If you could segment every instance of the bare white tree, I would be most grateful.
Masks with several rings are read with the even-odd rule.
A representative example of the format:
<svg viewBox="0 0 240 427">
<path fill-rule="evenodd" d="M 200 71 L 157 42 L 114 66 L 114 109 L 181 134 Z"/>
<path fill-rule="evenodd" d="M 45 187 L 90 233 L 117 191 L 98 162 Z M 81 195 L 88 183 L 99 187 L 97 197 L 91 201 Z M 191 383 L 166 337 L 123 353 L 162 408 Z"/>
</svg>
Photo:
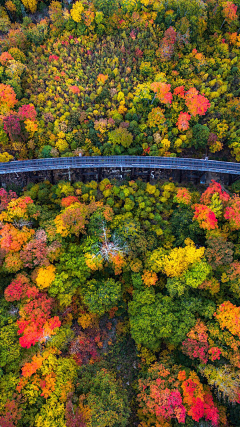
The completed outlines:
<svg viewBox="0 0 240 427">
<path fill-rule="evenodd" d="M 118 255 L 122 255 L 122 256 L 127 253 L 128 249 L 128 247 L 126 243 L 122 244 L 121 239 L 119 238 L 115 235 L 112 236 L 111 241 L 108 238 L 107 234 L 107 230 L 105 225 L 103 222 L 102 227 L 102 242 L 98 244 L 99 251 L 98 251 L 97 255 L 101 255 L 103 259 L 109 261 L 111 257 L 117 256 Z"/>
</svg>

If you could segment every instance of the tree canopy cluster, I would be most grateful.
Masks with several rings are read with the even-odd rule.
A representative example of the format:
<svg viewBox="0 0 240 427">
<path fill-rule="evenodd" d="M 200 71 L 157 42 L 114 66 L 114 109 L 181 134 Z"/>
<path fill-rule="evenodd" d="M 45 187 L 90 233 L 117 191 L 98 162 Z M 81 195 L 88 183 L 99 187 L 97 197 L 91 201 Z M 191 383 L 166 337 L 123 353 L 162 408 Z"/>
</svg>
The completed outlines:
<svg viewBox="0 0 240 427">
<path fill-rule="evenodd" d="M 240 144 L 239 73 L 238 62 L 240 42 L 238 10 L 238 1 L 208 0 L 78 0 L 74 3 L 66 1 L 39 2 L 35 0 L 2 0 L 0 8 L 0 31 L 3 35 L 0 40 L 1 53 L 0 58 L 0 161 L 31 158 L 88 155 L 111 155 L 198 156 L 210 153 L 213 158 L 240 160 Z"/>
<path fill-rule="evenodd" d="M 0 332 L 0 425 L 6 427 L 73 427 L 176 426 L 239 426 L 240 402 L 240 215 L 240 198 L 237 184 L 227 190 L 214 180 L 206 190 L 182 187 L 171 182 L 151 184 L 140 180 L 118 183 L 105 179 L 99 183 L 95 182 L 72 184 L 62 181 L 53 186 L 47 181 L 37 184 L 30 184 L 20 195 L 13 191 L 0 190 L 0 281 L 1 289 Z"/>
</svg>

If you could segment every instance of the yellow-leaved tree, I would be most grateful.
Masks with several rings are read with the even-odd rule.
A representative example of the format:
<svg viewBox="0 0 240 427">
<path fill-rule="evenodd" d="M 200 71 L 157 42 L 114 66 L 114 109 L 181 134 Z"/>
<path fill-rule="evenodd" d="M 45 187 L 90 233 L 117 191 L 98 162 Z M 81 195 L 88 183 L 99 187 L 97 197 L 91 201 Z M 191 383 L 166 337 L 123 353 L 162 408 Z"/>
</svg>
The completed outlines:
<svg viewBox="0 0 240 427">
<path fill-rule="evenodd" d="M 56 269 L 55 266 L 51 265 L 50 265 L 46 267 L 42 267 L 38 270 L 38 274 L 36 279 L 36 283 L 39 289 L 43 289 L 48 288 L 55 278 L 55 273 Z"/>
<path fill-rule="evenodd" d="M 22 2 L 25 8 L 31 12 L 31 13 L 35 13 L 37 9 L 37 0 L 22 0 Z"/>
<path fill-rule="evenodd" d="M 84 9 L 84 7 L 80 0 L 74 3 L 70 13 L 72 18 L 75 22 L 80 23 L 82 19 L 82 13 Z"/>
<path fill-rule="evenodd" d="M 162 248 L 159 248 L 153 251 L 150 257 L 147 262 L 147 266 L 153 271 L 157 273 L 161 272 L 165 273 L 168 277 L 178 277 L 184 272 L 193 264 L 200 261 L 203 257 L 205 248 L 203 247 L 197 249 L 193 241 L 189 238 L 185 240 L 185 247 L 174 248 L 168 252 Z"/>
<path fill-rule="evenodd" d="M 4 153 L 0 153 L 0 162 L 9 162 L 9 161 L 14 159 L 14 157 L 7 152 L 2 152 Z"/>
<path fill-rule="evenodd" d="M 205 248 L 203 247 L 197 249 L 194 243 L 190 239 L 186 239 L 185 242 L 186 246 L 183 248 L 181 247 L 172 249 L 169 254 L 164 257 L 164 261 L 163 270 L 165 274 L 169 277 L 177 277 L 181 275 L 185 271 L 189 268 L 190 265 L 201 260 L 202 256 L 203 258 Z"/>
</svg>

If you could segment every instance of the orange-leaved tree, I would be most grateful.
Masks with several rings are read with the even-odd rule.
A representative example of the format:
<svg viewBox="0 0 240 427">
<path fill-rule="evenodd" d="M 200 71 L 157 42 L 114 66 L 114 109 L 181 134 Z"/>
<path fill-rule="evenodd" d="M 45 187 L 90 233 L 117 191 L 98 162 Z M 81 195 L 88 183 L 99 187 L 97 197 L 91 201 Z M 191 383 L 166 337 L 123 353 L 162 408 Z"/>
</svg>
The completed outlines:
<svg viewBox="0 0 240 427">
<path fill-rule="evenodd" d="M 224 217 L 226 219 L 229 221 L 229 225 L 232 230 L 239 230 L 240 228 L 240 198 L 239 196 L 235 194 L 229 201 L 228 205 L 225 210 Z"/>
<path fill-rule="evenodd" d="M 104 217 L 107 221 L 111 220 L 113 211 L 109 206 L 103 206 L 102 202 L 98 202 L 92 201 L 87 205 L 74 200 L 73 199 L 73 203 L 68 206 L 56 217 L 54 221 L 56 226 L 57 233 L 59 233 L 62 237 L 66 237 L 71 234 L 75 234 L 77 237 L 81 233 L 86 233 L 85 227 L 91 214 L 98 210 L 101 211 Z"/>
<path fill-rule="evenodd" d="M 171 84 L 169 84 L 161 82 L 153 82 L 150 86 L 151 88 L 155 93 L 160 102 L 164 104 L 171 104 L 173 95 L 172 94 L 170 91 L 171 87 Z"/>
<path fill-rule="evenodd" d="M 191 115 L 195 117 L 198 115 L 205 115 L 206 112 L 210 106 L 210 104 L 207 98 L 200 94 L 196 88 L 191 88 L 186 92 L 185 97 L 185 103 Z"/>
<path fill-rule="evenodd" d="M 197 221 L 201 229 L 212 230 L 218 228 L 218 224 L 217 219 L 215 214 L 209 207 L 202 204 L 198 204 L 194 205 L 194 215 L 193 219 Z"/>
<path fill-rule="evenodd" d="M 11 111 L 17 103 L 16 95 L 13 89 L 10 85 L 0 84 L 0 114 L 3 115 Z"/>
</svg>

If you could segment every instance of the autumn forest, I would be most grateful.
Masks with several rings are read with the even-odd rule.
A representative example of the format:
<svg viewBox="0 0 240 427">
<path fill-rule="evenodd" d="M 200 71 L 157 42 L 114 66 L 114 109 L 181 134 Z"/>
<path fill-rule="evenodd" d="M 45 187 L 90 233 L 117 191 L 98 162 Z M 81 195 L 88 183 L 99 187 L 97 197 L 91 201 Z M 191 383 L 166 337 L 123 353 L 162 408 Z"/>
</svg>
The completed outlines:
<svg viewBox="0 0 240 427">
<path fill-rule="evenodd" d="M 25 186 L 12 182 L 2 185 L 0 194 L 0 427 L 240 427 L 240 181 L 237 177 L 228 185 L 219 178 L 208 176 L 206 183 L 168 180 L 118 177 L 87 181 L 36 179 Z M 0 0 L 0 162 L 47 158 L 114 155 L 176 157 L 240 162 L 240 1 L 208 0 L 27 0 Z"/>
</svg>

